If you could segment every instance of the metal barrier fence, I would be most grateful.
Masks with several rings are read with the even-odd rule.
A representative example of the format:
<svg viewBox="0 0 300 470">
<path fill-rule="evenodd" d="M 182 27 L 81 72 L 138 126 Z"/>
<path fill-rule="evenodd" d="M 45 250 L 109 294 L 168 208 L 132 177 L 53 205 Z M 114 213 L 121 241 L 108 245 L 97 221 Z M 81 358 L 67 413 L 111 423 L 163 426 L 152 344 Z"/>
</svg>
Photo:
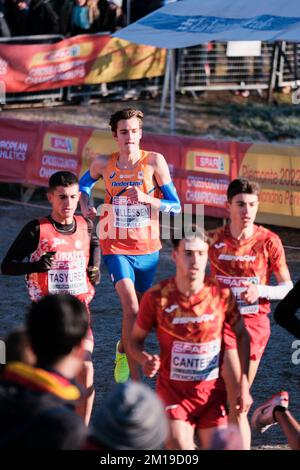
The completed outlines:
<svg viewBox="0 0 300 470">
<path fill-rule="evenodd" d="M 281 87 L 291 86 L 295 88 L 300 84 L 300 44 L 283 42 L 280 44 L 279 55 L 278 80 L 278 86 Z"/>
<path fill-rule="evenodd" d="M 266 43 L 262 43 L 261 51 L 261 55 L 257 57 L 228 57 L 226 52 L 227 50 L 227 43 L 211 43 L 203 45 L 187 48 L 179 51 L 176 85 L 177 90 L 184 91 L 223 90 L 234 90 L 253 89 L 260 90 L 268 88 L 272 70 L 273 44 Z"/>
</svg>

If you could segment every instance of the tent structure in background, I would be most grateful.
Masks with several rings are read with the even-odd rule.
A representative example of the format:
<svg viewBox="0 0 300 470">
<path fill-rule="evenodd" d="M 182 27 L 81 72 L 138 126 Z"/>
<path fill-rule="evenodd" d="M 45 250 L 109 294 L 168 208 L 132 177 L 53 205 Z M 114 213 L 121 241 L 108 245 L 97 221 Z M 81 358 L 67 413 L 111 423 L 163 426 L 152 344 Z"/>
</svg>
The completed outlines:
<svg viewBox="0 0 300 470">
<path fill-rule="evenodd" d="M 294 0 L 237 0 L 182 0 L 167 5 L 144 17 L 114 34 L 114 36 L 136 43 L 170 49 L 168 64 L 170 72 L 171 113 L 170 122 L 171 131 L 175 129 L 175 70 L 174 49 L 188 47 L 215 41 L 269 41 L 276 42 L 281 41 L 300 42 L 300 0 Z"/>
</svg>

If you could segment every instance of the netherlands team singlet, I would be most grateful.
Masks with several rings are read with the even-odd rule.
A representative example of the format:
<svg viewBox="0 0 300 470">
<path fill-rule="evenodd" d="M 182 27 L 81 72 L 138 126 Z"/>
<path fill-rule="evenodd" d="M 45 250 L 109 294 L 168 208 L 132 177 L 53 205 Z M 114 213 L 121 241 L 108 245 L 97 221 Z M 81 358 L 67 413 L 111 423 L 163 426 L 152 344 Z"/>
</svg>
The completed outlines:
<svg viewBox="0 0 300 470">
<path fill-rule="evenodd" d="M 76 224 L 76 229 L 74 233 L 66 233 L 58 232 L 48 218 L 43 218 L 39 220 L 40 228 L 40 235 L 37 249 L 31 255 L 30 262 L 34 262 L 39 260 L 41 256 L 50 251 L 56 252 L 53 258 L 53 266 L 49 271 L 40 273 L 33 273 L 26 276 L 26 282 L 29 294 L 31 300 L 35 302 L 39 300 L 44 296 L 49 294 L 70 293 L 86 304 L 92 300 L 95 291 L 87 276 L 86 270 L 88 266 L 90 241 L 86 220 L 81 216 L 74 216 Z"/>
<path fill-rule="evenodd" d="M 270 303 L 268 299 L 260 298 L 253 304 L 249 304 L 243 300 L 241 294 L 246 290 L 245 283 L 262 284 L 270 284 L 270 277 L 272 272 L 276 273 L 281 271 L 287 269 L 285 254 L 281 241 L 276 234 L 262 226 L 254 226 L 254 234 L 249 238 L 242 240 L 237 240 L 231 236 L 229 225 L 227 225 L 207 234 L 211 239 L 209 250 L 209 257 L 212 276 L 218 280 L 223 286 L 230 287 L 236 298 L 239 308 L 241 314 L 245 315 L 262 314 L 266 314 L 270 312 Z"/>
<path fill-rule="evenodd" d="M 141 150 L 141 157 L 133 169 L 121 169 L 117 167 L 118 153 L 112 154 L 103 176 L 106 191 L 104 203 L 107 210 L 104 210 L 100 218 L 100 229 L 99 233 L 100 243 L 103 255 L 116 254 L 136 255 L 149 254 L 157 251 L 161 249 L 161 244 L 159 236 L 159 214 L 158 210 L 151 210 L 150 204 L 132 203 L 126 195 L 127 188 L 130 186 L 135 186 L 145 193 L 157 198 L 161 195 L 153 176 L 153 170 L 147 163 L 150 152 Z"/>
<path fill-rule="evenodd" d="M 160 347 L 161 366 L 158 377 L 171 382 L 179 388 L 181 383 L 190 384 L 192 388 L 197 387 L 197 382 L 203 385 L 219 378 L 222 359 L 221 347 L 223 326 L 225 321 L 232 327 L 239 321 L 240 317 L 234 297 L 229 289 L 222 288 L 212 280 L 206 280 L 203 288 L 198 294 L 188 297 L 184 296 L 177 288 L 175 279 L 171 278 L 161 282 L 145 293 L 142 299 L 137 321 L 139 327 L 148 332 L 155 327 Z"/>
</svg>

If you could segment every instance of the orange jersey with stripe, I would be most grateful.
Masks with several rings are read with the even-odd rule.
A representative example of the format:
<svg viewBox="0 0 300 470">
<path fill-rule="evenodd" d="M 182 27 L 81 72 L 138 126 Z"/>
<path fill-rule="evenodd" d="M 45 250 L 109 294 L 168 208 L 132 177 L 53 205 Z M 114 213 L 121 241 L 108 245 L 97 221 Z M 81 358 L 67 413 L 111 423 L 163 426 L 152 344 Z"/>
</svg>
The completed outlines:
<svg viewBox="0 0 300 470">
<path fill-rule="evenodd" d="M 57 231 L 49 219 L 45 218 L 39 220 L 40 230 L 39 244 L 35 252 L 31 254 L 30 261 L 33 262 L 38 261 L 42 255 L 49 251 L 56 251 L 50 271 L 39 273 L 33 273 L 26 276 L 26 282 L 29 294 L 31 300 L 35 302 L 39 300 L 44 296 L 49 294 L 66 293 L 70 293 L 86 304 L 92 300 L 95 290 L 88 277 L 86 272 L 89 260 L 90 244 L 87 221 L 81 216 L 74 216 L 76 224 L 76 229 L 74 233 L 62 233 Z"/>
<path fill-rule="evenodd" d="M 253 304 L 249 304 L 243 300 L 241 295 L 245 289 L 245 283 L 264 284 L 269 284 L 272 272 L 277 273 L 287 269 L 285 254 L 281 241 L 276 234 L 262 226 L 254 226 L 254 234 L 250 237 L 244 240 L 238 240 L 232 237 L 228 225 L 227 225 L 207 234 L 211 239 L 209 251 L 209 256 L 212 274 L 223 286 L 230 287 L 236 297 L 241 314 L 247 315 L 260 314 L 266 314 L 270 312 L 270 303 L 268 299 L 260 298 Z"/>
<path fill-rule="evenodd" d="M 196 382 L 204 382 L 218 379 L 220 366 L 222 360 L 221 347 L 224 322 L 233 327 L 239 321 L 240 317 L 234 297 L 229 289 L 221 288 L 219 284 L 210 279 L 206 281 L 203 288 L 198 294 L 187 297 L 177 289 L 175 279 L 171 278 L 161 282 L 146 292 L 142 299 L 136 323 L 145 331 L 149 331 L 154 327 L 157 331 L 157 335 L 160 346 L 160 356 L 161 360 L 160 377 L 164 379 L 179 382 L 191 382 L 194 388 Z"/>
<path fill-rule="evenodd" d="M 103 176 L 106 192 L 104 201 L 105 205 L 100 218 L 100 243 L 103 255 L 114 254 L 125 254 L 130 255 L 149 254 L 158 251 L 161 247 L 159 228 L 159 214 L 158 210 L 151 209 L 150 204 L 132 203 L 126 195 L 126 191 L 129 186 L 135 186 L 145 193 L 158 197 L 160 193 L 159 189 L 153 175 L 153 169 L 148 163 L 149 152 L 141 150 L 141 157 L 133 169 L 121 169 L 117 167 L 118 153 L 112 154 L 104 173 Z"/>
</svg>

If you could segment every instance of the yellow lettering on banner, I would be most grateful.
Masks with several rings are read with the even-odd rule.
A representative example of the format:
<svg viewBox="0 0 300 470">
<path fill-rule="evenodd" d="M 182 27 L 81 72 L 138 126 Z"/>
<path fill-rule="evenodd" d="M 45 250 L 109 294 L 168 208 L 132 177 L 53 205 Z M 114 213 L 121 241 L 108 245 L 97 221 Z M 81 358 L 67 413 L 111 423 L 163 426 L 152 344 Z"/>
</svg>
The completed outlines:
<svg viewBox="0 0 300 470">
<path fill-rule="evenodd" d="M 127 41 L 116 38 L 111 38 L 101 51 L 99 55 L 94 62 L 90 72 L 87 76 L 85 82 L 91 84 L 124 80 L 133 80 L 143 78 L 149 78 L 164 75 L 165 71 L 166 53 L 166 49 L 159 49 L 154 47 L 134 44 Z"/>
</svg>

